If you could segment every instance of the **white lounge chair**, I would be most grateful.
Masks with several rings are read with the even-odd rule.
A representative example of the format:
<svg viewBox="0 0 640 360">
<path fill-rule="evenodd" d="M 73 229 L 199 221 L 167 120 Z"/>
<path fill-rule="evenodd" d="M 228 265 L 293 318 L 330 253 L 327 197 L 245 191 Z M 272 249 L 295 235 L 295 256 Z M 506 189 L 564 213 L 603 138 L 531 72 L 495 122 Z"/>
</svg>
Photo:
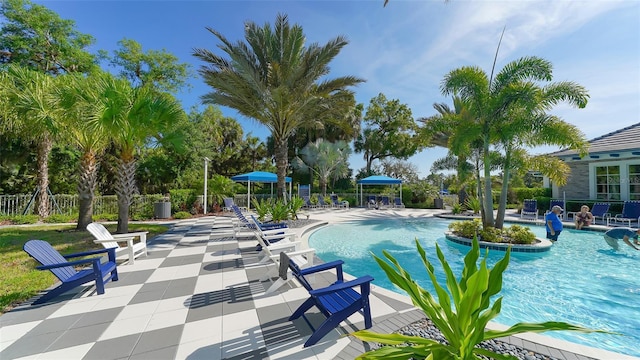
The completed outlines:
<svg viewBox="0 0 640 360">
<path fill-rule="evenodd" d="M 142 255 L 147 255 L 146 239 L 147 232 L 139 232 L 123 234 L 112 234 L 100 223 L 93 222 L 87 226 L 87 230 L 96 238 L 95 243 L 100 243 L 106 248 L 116 248 L 116 259 L 128 259 L 128 265 L 134 264 L 135 258 L 136 258 Z M 127 247 L 121 247 L 117 242 L 127 242 Z M 135 237 L 140 237 L 140 242 L 134 243 L 133 241 Z"/>
</svg>

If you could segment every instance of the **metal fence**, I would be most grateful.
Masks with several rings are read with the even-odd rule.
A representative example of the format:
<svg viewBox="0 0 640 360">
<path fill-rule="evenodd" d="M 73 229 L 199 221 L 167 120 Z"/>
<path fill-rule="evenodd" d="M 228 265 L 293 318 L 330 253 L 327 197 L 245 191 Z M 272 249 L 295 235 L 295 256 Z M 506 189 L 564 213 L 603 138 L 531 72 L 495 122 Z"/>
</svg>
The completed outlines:
<svg viewBox="0 0 640 360">
<path fill-rule="evenodd" d="M 36 205 L 35 200 L 29 205 L 33 195 L 18 194 L 20 195 L 0 195 L 0 215 L 11 216 L 27 214 L 28 215 L 36 213 Z M 79 213 L 79 206 L 78 195 L 57 194 L 49 197 L 49 207 L 51 214 L 56 214 L 71 215 Z M 157 195 L 138 195 L 134 196 L 130 209 L 130 215 L 138 213 L 153 213 L 153 204 L 166 198 L 162 195 Z M 117 195 L 103 195 L 94 197 L 93 206 L 93 215 L 112 214 L 117 214 L 118 210 Z"/>
</svg>

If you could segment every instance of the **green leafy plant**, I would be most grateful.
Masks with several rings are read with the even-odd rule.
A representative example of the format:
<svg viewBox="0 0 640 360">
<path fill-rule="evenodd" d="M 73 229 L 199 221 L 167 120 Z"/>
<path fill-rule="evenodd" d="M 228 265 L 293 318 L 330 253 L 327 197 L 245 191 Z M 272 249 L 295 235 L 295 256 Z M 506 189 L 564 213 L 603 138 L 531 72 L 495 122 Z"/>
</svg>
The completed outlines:
<svg viewBox="0 0 640 360">
<path fill-rule="evenodd" d="M 499 293 L 502 287 L 502 275 L 509 263 L 510 249 L 505 252 L 505 256 L 491 269 L 487 267 L 486 256 L 478 263 L 480 253 L 477 239 L 474 238 L 472 248 L 464 258 L 464 266 L 459 281 L 455 276 L 437 243 L 436 252 L 446 277 L 446 282 L 444 286 L 438 282 L 434 267 L 427 258 L 425 251 L 416 238 L 417 250 L 434 287 L 438 301 L 431 293 L 420 286 L 389 252 L 382 251 L 386 260 L 373 255 L 374 259 L 385 272 L 392 283 L 407 292 L 416 307 L 421 308 L 437 327 L 448 343 L 442 343 L 421 337 L 398 334 L 382 334 L 364 330 L 350 334 L 362 340 L 389 345 L 360 355 L 358 359 L 413 359 L 464 360 L 479 359 L 478 354 L 498 360 L 517 359 L 512 356 L 499 354 L 475 346 L 480 342 L 527 332 L 543 332 L 557 330 L 569 330 L 585 332 L 603 332 L 561 322 L 552 321 L 541 323 L 518 323 L 503 331 L 493 330 L 486 330 L 486 324 L 497 316 L 501 309 L 502 297 L 498 297 L 491 306 L 491 298 Z"/>
<path fill-rule="evenodd" d="M 491 242 L 506 242 L 504 241 L 503 241 L 502 230 L 496 228 L 490 227 L 485 229 L 481 229 L 478 233 L 482 241 Z"/>
<path fill-rule="evenodd" d="M 41 218 L 37 215 L 16 215 L 8 217 L 8 220 L 14 224 L 33 224 L 37 223 L 40 219 Z"/>
<path fill-rule="evenodd" d="M 57 214 L 53 214 L 48 217 L 44 219 L 43 218 L 43 222 L 48 223 L 67 223 L 72 222 L 78 218 L 78 216 L 76 215 L 67 215 Z"/>
<path fill-rule="evenodd" d="M 255 211 L 258 217 L 258 220 L 262 222 L 265 221 L 267 215 L 270 213 L 271 209 L 271 201 L 269 200 L 262 200 L 258 201 L 256 198 L 252 198 L 252 203 Z"/>
<path fill-rule="evenodd" d="M 482 204 L 481 204 L 480 200 L 476 197 L 468 197 L 465 202 L 465 206 L 470 210 L 472 210 L 474 214 L 478 214 L 480 212 Z"/>
<path fill-rule="evenodd" d="M 173 215 L 174 219 L 187 219 L 192 217 L 192 214 L 188 212 L 184 211 L 180 211 L 178 212 L 177 212 Z"/>
<path fill-rule="evenodd" d="M 531 244 L 536 241 L 536 237 L 534 233 L 529 228 L 518 225 L 512 225 L 504 230 L 504 234 L 511 239 L 511 242 L 517 244 Z"/>
<path fill-rule="evenodd" d="M 292 219 L 298 219 L 297 213 L 305 204 L 305 200 L 297 196 L 294 196 L 289 203 L 289 215 L 290 213 Z"/>
<path fill-rule="evenodd" d="M 94 215 L 93 214 L 92 219 L 94 222 L 101 221 L 117 221 L 118 219 L 118 214 L 108 213 L 103 213 L 105 214 Z"/>
<path fill-rule="evenodd" d="M 482 222 L 478 219 L 474 219 L 470 221 L 456 221 L 449 224 L 448 228 L 455 234 L 459 236 L 471 239 L 472 238 L 476 237 L 479 231 L 482 227 Z"/>
<path fill-rule="evenodd" d="M 452 214 L 456 215 L 462 213 L 463 209 L 461 204 L 459 203 L 453 203 L 452 206 Z"/>
<path fill-rule="evenodd" d="M 227 177 L 217 174 L 215 174 L 209 179 L 207 187 L 210 194 L 212 194 L 215 205 L 222 206 L 224 202 L 224 197 L 232 197 L 235 193 L 235 182 Z M 206 209 L 208 213 L 208 209 Z"/>
<path fill-rule="evenodd" d="M 283 201 L 279 200 L 271 204 L 270 211 L 272 217 L 272 221 L 275 223 L 281 222 L 288 219 L 290 212 L 289 205 Z"/>
</svg>

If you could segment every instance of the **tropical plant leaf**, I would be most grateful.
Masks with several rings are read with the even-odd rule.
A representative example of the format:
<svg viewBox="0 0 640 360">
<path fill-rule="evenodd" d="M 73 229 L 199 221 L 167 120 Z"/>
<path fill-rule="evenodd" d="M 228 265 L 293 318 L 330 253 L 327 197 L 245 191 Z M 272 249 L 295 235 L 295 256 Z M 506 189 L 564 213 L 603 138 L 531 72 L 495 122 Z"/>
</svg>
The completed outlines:
<svg viewBox="0 0 640 360">
<path fill-rule="evenodd" d="M 518 323 L 503 331 L 491 330 L 486 331 L 484 336 L 485 340 L 508 336 L 525 332 L 531 332 L 538 333 L 550 331 L 564 330 L 584 332 L 585 333 L 593 333 L 595 332 L 600 333 L 619 334 L 617 333 L 601 330 L 596 330 L 570 324 L 564 322 L 560 322 L 548 321 L 550 322 L 536 323 Z"/>
</svg>

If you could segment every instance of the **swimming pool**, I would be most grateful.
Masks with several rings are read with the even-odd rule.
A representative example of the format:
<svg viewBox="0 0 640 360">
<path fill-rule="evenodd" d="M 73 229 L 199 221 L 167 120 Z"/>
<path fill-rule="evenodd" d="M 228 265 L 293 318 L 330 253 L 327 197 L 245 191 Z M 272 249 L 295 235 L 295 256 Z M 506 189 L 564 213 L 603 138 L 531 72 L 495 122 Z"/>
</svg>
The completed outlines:
<svg viewBox="0 0 640 360">
<path fill-rule="evenodd" d="M 599 232 L 565 230 L 551 250 L 541 254 L 513 253 L 509 266 L 504 274 L 502 311 L 495 321 L 507 325 L 524 322 L 563 321 L 595 329 L 602 329 L 625 334 L 621 336 L 606 334 L 585 334 L 574 332 L 549 332 L 544 334 L 557 338 L 634 356 L 640 356 L 640 253 L 629 248 L 617 252 L 608 247 Z M 441 247 L 455 274 L 459 276 L 463 265 L 462 260 L 469 248 L 445 240 L 444 235 L 450 221 L 436 218 L 420 219 L 396 219 L 350 222 L 331 225 L 315 231 L 309 238 L 310 246 L 315 248 L 318 256 L 325 262 L 343 258 L 345 271 L 355 276 L 370 274 L 375 278 L 374 283 L 384 288 L 404 294 L 401 290 L 396 289 L 371 257 L 370 252 L 380 256 L 383 249 L 389 251 L 424 288 L 434 291 L 416 251 L 414 241 L 416 236 L 425 248 L 430 261 L 439 269 L 435 249 L 436 243 Z M 488 261 L 492 267 L 505 253 L 491 250 Z M 538 237 L 545 237 L 544 226 L 531 226 Z M 444 276 L 440 270 L 438 279 L 444 282 Z"/>
</svg>

